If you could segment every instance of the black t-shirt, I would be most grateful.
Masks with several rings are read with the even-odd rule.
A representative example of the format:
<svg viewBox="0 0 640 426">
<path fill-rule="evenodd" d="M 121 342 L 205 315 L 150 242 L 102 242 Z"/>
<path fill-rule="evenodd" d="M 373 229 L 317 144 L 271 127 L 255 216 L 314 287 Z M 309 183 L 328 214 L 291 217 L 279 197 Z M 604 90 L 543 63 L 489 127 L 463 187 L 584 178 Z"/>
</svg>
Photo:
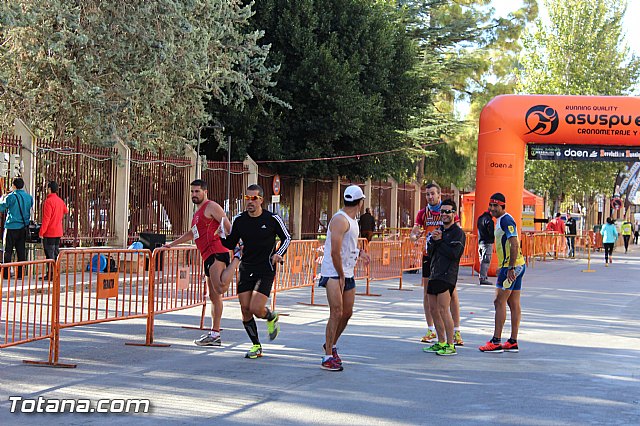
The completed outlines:
<svg viewBox="0 0 640 426">
<path fill-rule="evenodd" d="M 373 216 L 369 213 L 365 213 L 360 216 L 359 225 L 361 231 L 374 231 L 375 227 L 375 220 Z"/>
<path fill-rule="evenodd" d="M 282 220 L 278 215 L 264 209 L 259 217 L 251 217 L 246 211 L 235 217 L 232 224 L 231 234 L 221 240 L 224 246 L 230 249 L 234 248 L 241 238 L 244 244 L 240 270 L 260 273 L 269 272 L 275 273 L 275 267 L 270 260 L 274 253 L 284 256 L 291 241 L 291 237 Z M 276 236 L 280 238 L 281 242 L 276 252 Z"/>
<path fill-rule="evenodd" d="M 567 218 L 565 225 L 566 225 L 567 233 L 573 236 L 575 236 L 577 232 L 577 224 L 575 219 L 573 218 L 569 218 L 568 220 Z"/>
<path fill-rule="evenodd" d="M 492 216 L 488 212 L 484 212 L 478 219 L 477 223 L 477 227 L 479 236 L 479 242 L 487 244 L 492 244 L 495 242 L 494 229 L 494 224 Z"/>
</svg>

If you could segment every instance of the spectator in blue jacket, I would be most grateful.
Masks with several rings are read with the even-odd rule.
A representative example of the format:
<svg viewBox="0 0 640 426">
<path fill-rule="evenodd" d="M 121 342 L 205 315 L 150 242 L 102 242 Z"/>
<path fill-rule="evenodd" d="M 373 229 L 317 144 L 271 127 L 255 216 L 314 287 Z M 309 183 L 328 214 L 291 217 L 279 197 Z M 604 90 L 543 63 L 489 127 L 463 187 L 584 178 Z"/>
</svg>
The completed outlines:
<svg viewBox="0 0 640 426">
<path fill-rule="evenodd" d="M 20 177 L 13 179 L 12 186 L 13 191 L 0 199 L 0 212 L 7 212 L 7 214 L 4 226 L 5 230 L 4 241 L 4 263 L 11 263 L 14 247 L 17 254 L 17 261 L 26 261 L 27 259 L 25 246 L 27 234 L 27 229 L 31 216 L 31 210 L 33 206 L 33 198 L 24 189 L 24 180 Z M 20 267 L 17 272 L 17 279 L 22 279 L 22 268 Z M 4 278 L 8 278 L 8 269 L 4 269 L 3 274 Z"/>
<path fill-rule="evenodd" d="M 600 232 L 603 237 L 603 242 L 605 258 L 605 266 L 609 266 L 610 263 L 612 263 L 612 254 L 613 248 L 618 236 L 618 232 L 613 219 L 608 217 L 606 220 L 607 223 L 603 225 Z"/>
</svg>

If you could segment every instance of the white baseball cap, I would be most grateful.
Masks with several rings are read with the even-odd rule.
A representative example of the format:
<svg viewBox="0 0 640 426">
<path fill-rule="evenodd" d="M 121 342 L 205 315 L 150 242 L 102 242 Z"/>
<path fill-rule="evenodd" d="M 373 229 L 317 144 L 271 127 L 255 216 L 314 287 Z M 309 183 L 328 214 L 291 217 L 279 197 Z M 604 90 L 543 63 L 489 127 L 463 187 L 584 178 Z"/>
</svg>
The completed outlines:
<svg viewBox="0 0 640 426">
<path fill-rule="evenodd" d="M 347 201 L 355 201 L 366 198 L 361 188 L 357 185 L 352 185 L 348 187 L 347 187 L 344 192 L 344 200 Z"/>
</svg>

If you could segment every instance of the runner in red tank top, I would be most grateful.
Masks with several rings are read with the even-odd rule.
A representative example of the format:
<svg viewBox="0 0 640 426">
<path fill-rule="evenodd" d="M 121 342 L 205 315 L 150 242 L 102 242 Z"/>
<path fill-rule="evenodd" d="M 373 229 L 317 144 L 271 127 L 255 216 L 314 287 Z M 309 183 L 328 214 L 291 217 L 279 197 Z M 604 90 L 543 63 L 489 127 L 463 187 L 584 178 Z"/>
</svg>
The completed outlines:
<svg viewBox="0 0 640 426">
<path fill-rule="evenodd" d="M 427 245 L 432 233 L 443 225 L 440 216 L 441 194 L 440 186 L 435 183 L 426 184 L 426 192 L 427 206 L 419 211 L 416 216 L 415 224 L 409 237 L 414 241 L 425 235 Z M 429 307 L 429 300 L 427 291 L 430 271 L 430 260 L 426 253 L 426 245 L 423 259 L 422 276 L 423 296 L 423 306 L 428 327 L 427 333 L 421 338 L 421 342 L 426 343 L 430 343 L 436 336 L 434 322 Z M 454 338 L 456 346 L 464 344 L 460 334 L 460 317 L 458 293 L 456 286 L 451 297 L 451 302 L 450 306 L 451 312 L 454 322 Z M 459 219 L 456 214 L 455 222 L 459 222 Z"/>
<path fill-rule="evenodd" d="M 191 230 L 196 245 L 201 254 L 203 261 L 205 261 L 211 256 L 217 254 L 228 254 L 229 250 L 224 247 L 220 241 L 220 237 L 217 233 L 220 223 L 215 217 L 216 206 L 222 211 L 221 207 L 211 200 L 205 200 L 195 213 L 191 223 Z M 213 211 L 214 215 L 210 217 L 206 217 L 207 210 Z M 224 222 L 224 215 L 222 219 Z"/>
<path fill-rule="evenodd" d="M 205 181 L 198 179 L 191 182 L 191 194 L 192 202 L 197 206 L 197 210 L 193 217 L 191 229 L 179 238 L 164 247 L 172 247 L 193 240 L 201 254 L 204 264 L 204 271 L 207 278 L 208 292 L 211 304 L 212 327 L 210 332 L 203 335 L 193 342 L 200 346 L 221 346 L 220 327 L 223 307 L 222 294 L 226 293 L 239 262 L 238 258 L 230 259 L 229 250 L 224 247 L 217 232 L 222 221 L 225 234 L 231 232 L 231 225 L 219 203 L 207 199 L 207 185 Z"/>
</svg>

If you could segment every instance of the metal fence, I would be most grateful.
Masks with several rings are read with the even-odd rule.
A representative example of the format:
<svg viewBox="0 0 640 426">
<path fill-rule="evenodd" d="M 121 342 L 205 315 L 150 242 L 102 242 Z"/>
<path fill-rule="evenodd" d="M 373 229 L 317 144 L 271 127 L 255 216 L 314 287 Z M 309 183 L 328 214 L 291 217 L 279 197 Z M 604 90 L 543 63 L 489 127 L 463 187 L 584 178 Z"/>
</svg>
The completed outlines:
<svg viewBox="0 0 640 426">
<path fill-rule="evenodd" d="M 59 195 L 68 205 L 70 212 L 64 219 L 63 246 L 88 246 L 105 245 L 115 239 L 115 202 L 117 192 L 128 188 L 118 188 L 114 183 L 123 166 L 115 148 L 88 146 L 77 139 L 69 141 L 43 139 L 35 141 L 34 183 L 35 191 L 34 220 L 40 221 L 48 181 L 55 180 L 60 186 Z M 129 192 L 128 241 L 133 242 L 142 232 L 166 235 L 167 239 L 174 238 L 189 230 L 189 221 L 194 208 L 190 201 L 189 182 L 197 172 L 192 157 L 132 152 L 129 173 Z M 278 203 L 272 203 L 274 171 L 262 166 L 256 180 L 265 190 L 265 209 L 279 213 L 291 231 L 295 214 L 301 215 L 302 238 L 313 238 L 326 233 L 328 222 L 334 213 L 333 206 L 342 204 L 341 194 L 347 186 L 354 183 L 363 186 L 362 182 L 342 181 L 338 187 L 333 180 L 311 179 L 303 181 L 302 212 L 294 212 L 294 197 L 297 178 L 280 175 L 280 198 Z M 244 211 L 243 195 L 248 183 L 249 168 L 240 162 L 215 162 L 209 161 L 199 175 L 208 183 L 209 198 L 221 204 L 232 217 Z M 372 182 L 371 195 L 371 211 L 375 218 L 378 231 L 388 228 L 393 221 L 391 217 L 392 183 L 384 181 Z M 399 184 L 398 190 L 397 226 L 410 227 L 415 216 L 414 188 L 411 184 Z M 13 154 L 23 153 L 20 137 L 2 134 L 0 145 L 2 152 Z M 10 186 L 10 179 L 0 179 L 0 189 L 6 191 Z M 424 206 L 425 200 L 423 188 L 420 201 Z M 0 214 L 0 226 L 5 218 Z"/>
<path fill-rule="evenodd" d="M 263 207 L 267 208 L 270 211 L 279 214 L 290 232 L 293 228 L 293 220 L 294 216 L 293 203 L 295 186 L 296 182 L 295 178 L 284 176 L 280 176 L 280 201 L 277 203 L 272 203 L 273 189 L 273 183 L 276 173 L 261 166 L 258 176 L 258 183 L 264 190 L 264 195 L 265 199 Z"/>
<path fill-rule="evenodd" d="M 372 210 L 372 214 L 376 220 L 376 228 L 379 232 L 391 226 L 391 193 L 392 185 L 390 182 L 382 181 L 377 182 L 372 182 L 371 202 Z"/>
<path fill-rule="evenodd" d="M 52 139 L 42 139 L 37 141 L 35 176 L 34 208 L 33 215 L 36 221 L 41 222 L 42 206 L 47 195 L 47 185 L 49 181 L 56 181 L 59 185 L 58 194 L 68 206 L 70 213 L 63 218 L 63 245 L 76 246 L 85 241 L 90 245 L 103 245 L 111 238 L 112 234 L 113 201 L 116 189 L 111 184 L 113 175 L 114 151 L 110 148 L 95 147 L 81 144 L 79 139 L 72 141 L 56 141 Z"/>
<path fill-rule="evenodd" d="M 206 170 L 202 170 L 202 179 L 206 181 L 208 185 L 208 198 L 219 203 L 223 208 L 232 217 L 244 211 L 243 198 L 244 191 L 247 185 L 248 168 L 241 162 L 230 162 L 232 163 L 208 161 Z M 230 198 L 229 202 L 225 201 Z"/>
<path fill-rule="evenodd" d="M 333 213 L 331 210 L 331 202 L 333 194 L 332 182 L 327 180 L 305 180 L 303 188 L 302 225 L 302 238 L 307 239 L 311 238 L 315 239 L 318 234 L 326 234 L 328 223 Z"/>
<path fill-rule="evenodd" d="M 190 158 L 179 156 L 166 156 L 162 153 L 156 155 L 132 152 L 131 157 L 131 173 L 129 193 L 129 240 L 135 239 L 142 232 L 154 233 L 167 235 L 167 238 L 174 238 L 183 234 L 189 229 L 190 206 L 186 201 L 188 197 L 191 162 Z"/>
<path fill-rule="evenodd" d="M 12 154 L 21 154 L 21 139 L 19 136 L 3 134 L 0 137 L 0 148 L 3 153 Z M 11 190 L 11 179 L 2 177 L 0 177 L 0 187 L 1 195 Z"/>
<path fill-rule="evenodd" d="M 398 185 L 398 213 L 399 219 L 397 223 L 399 228 L 409 227 L 413 227 L 413 222 L 417 213 L 414 206 L 415 194 L 415 186 L 412 184 L 403 183 Z"/>
</svg>

